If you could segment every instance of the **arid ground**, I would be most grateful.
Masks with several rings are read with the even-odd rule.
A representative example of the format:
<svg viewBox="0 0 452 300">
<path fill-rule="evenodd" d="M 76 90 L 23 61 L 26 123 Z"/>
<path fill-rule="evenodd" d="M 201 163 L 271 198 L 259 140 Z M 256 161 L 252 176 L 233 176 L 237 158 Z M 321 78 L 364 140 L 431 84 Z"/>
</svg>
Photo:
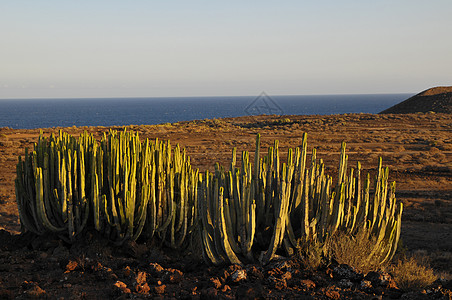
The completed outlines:
<svg viewBox="0 0 452 300">
<path fill-rule="evenodd" d="M 62 298 L 103 298 L 130 297 L 197 298 L 210 297 L 289 298 L 306 296 L 317 299 L 326 298 L 349 298 L 366 299 L 374 294 L 386 296 L 391 289 L 374 288 L 366 290 L 352 280 L 353 286 L 342 286 L 333 269 L 328 269 L 312 274 L 296 269 L 297 262 L 291 261 L 285 266 L 247 266 L 247 279 L 236 281 L 237 267 L 212 268 L 195 258 L 185 258 L 144 245 L 132 245 L 123 249 L 116 249 L 107 242 L 95 238 L 76 245 L 70 246 L 50 237 L 37 239 L 29 235 L 19 235 L 20 228 L 14 190 L 15 168 L 18 157 L 37 140 L 40 130 L 19 130 L 0 127 L 0 299 L 36 297 Z M 228 166 L 232 149 L 254 151 L 256 133 L 261 133 L 263 152 L 277 138 L 283 157 L 289 148 L 299 146 L 304 132 L 308 133 L 308 149 L 317 148 L 317 157 L 324 159 L 328 174 L 336 174 L 341 142 L 346 140 L 350 166 L 355 166 L 357 161 L 361 162 L 364 170 L 372 173 L 381 157 L 390 170 L 390 180 L 397 182 L 397 198 L 404 203 L 400 250 L 427 256 L 434 271 L 451 281 L 452 267 L 452 119 L 451 114 L 421 113 L 401 115 L 350 114 L 323 116 L 264 116 L 206 120 L 147 126 L 127 126 L 129 130 L 138 131 L 142 138 L 169 139 L 173 145 L 179 144 L 186 149 L 193 165 L 201 170 L 212 170 L 215 162 Z M 104 127 L 41 128 L 44 134 L 57 133 L 61 129 L 75 135 L 85 130 L 98 136 L 109 129 Z M 392 289 L 391 297 L 401 297 L 403 293 Z"/>
</svg>

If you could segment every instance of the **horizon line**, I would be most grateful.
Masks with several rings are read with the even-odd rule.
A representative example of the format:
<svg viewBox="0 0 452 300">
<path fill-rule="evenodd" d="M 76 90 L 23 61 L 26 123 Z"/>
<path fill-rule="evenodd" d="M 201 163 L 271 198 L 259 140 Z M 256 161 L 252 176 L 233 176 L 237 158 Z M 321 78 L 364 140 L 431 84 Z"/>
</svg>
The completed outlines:
<svg viewBox="0 0 452 300">
<path fill-rule="evenodd" d="M 264 91 L 263 91 L 256 95 L 220 95 L 198 96 L 114 96 L 110 97 L 106 96 L 80 97 L 54 97 L 56 96 L 48 97 L 16 97 L 0 98 L 0 102 L 2 100 L 52 100 L 83 99 L 136 99 L 165 98 L 169 99 L 180 98 L 213 98 L 236 97 L 258 97 L 263 94 L 265 94 L 270 97 L 302 96 L 341 96 L 364 95 L 388 95 L 407 94 L 411 94 L 415 95 L 417 93 L 409 92 L 401 92 L 391 93 L 387 92 L 373 93 L 336 93 L 314 94 L 270 94 Z"/>
</svg>

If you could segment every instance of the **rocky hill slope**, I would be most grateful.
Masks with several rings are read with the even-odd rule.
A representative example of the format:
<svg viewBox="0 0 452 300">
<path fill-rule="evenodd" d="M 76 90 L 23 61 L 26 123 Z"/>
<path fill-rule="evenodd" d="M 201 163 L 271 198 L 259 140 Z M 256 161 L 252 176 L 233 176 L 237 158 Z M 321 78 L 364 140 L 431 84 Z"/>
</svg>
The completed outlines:
<svg viewBox="0 0 452 300">
<path fill-rule="evenodd" d="M 390 113 L 395 114 L 412 113 L 423 112 L 427 112 L 431 111 L 439 113 L 452 113 L 452 86 L 447 87 L 436 87 L 428 89 L 412 97 L 379 113 L 388 114 Z"/>
</svg>

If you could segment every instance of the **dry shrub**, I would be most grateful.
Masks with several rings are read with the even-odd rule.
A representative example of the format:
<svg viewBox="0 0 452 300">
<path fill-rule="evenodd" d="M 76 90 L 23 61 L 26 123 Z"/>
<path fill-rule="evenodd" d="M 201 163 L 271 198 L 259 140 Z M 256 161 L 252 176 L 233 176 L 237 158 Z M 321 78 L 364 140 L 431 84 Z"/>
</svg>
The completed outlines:
<svg viewBox="0 0 452 300">
<path fill-rule="evenodd" d="M 341 264 L 346 264 L 365 274 L 371 271 L 375 271 L 384 267 L 380 263 L 380 257 L 375 254 L 371 255 L 372 250 L 375 245 L 375 239 L 368 239 L 368 234 L 366 230 L 360 230 L 355 237 L 349 235 L 342 232 L 337 233 L 329 239 L 327 249 L 329 256 Z"/>
<path fill-rule="evenodd" d="M 398 260 L 395 264 L 391 266 L 391 272 L 399 288 L 403 290 L 418 290 L 423 289 L 433 283 L 437 278 L 433 271 L 429 266 L 427 260 L 423 257 L 418 257 L 412 256 L 410 257 L 404 257 Z"/>
<path fill-rule="evenodd" d="M 342 232 L 338 232 L 326 240 L 325 244 L 312 241 L 303 243 L 299 243 L 298 250 L 298 255 L 302 263 L 306 269 L 311 271 L 315 270 L 324 263 L 328 263 L 333 260 L 340 264 L 346 264 L 365 274 L 371 271 L 375 271 L 383 268 L 387 266 L 380 263 L 381 257 L 375 254 L 371 254 L 375 244 L 375 239 L 369 239 L 368 234 L 366 230 L 361 230 L 354 236 Z"/>
</svg>

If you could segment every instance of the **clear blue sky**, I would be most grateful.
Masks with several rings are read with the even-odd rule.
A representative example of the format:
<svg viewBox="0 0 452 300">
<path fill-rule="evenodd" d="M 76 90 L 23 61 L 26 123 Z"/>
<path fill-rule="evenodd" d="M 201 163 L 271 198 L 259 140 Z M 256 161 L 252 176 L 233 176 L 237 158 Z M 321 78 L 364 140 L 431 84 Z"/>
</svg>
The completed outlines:
<svg viewBox="0 0 452 300">
<path fill-rule="evenodd" d="M 77 97 L 125 97 L 257 95 L 263 91 L 271 95 L 298 94 L 397 93 L 416 93 L 431 86 L 452 85 L 452 0 L 332 1 L 207 1 L 93 0 L 64 1 L 60 0 L 5 0 L 0 2 L 0 98 Z"/>
</svg>

